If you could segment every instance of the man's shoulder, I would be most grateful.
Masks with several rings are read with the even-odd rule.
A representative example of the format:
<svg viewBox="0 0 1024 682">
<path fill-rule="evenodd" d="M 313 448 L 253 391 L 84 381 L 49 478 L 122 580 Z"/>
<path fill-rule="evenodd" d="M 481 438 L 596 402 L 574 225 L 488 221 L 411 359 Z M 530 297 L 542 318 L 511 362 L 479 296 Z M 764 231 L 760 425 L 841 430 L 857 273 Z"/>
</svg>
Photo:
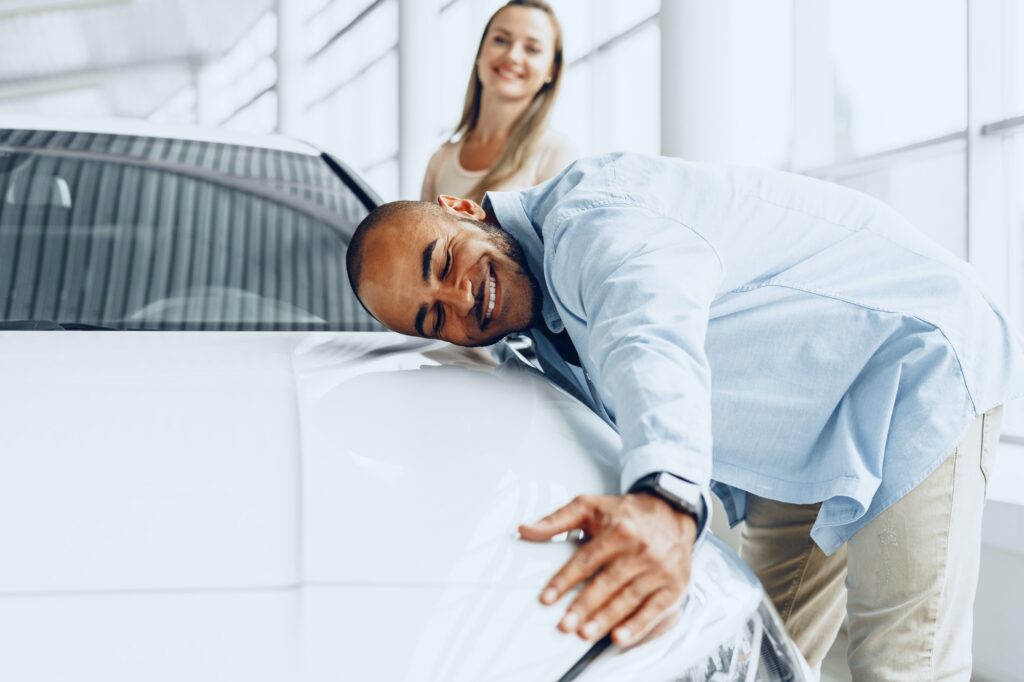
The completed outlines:
<svg viewBox="0 0 1024 682">
<path fill-rule="evenodd" d="M 631 153 L 611 153 L 581 158 L 569 165 L 559 178 L 543 205 L 545 233 L 570 219 L 586 219 L 588 213 L 594 211 L 629 210 L 649 208 L 655 193 L 651 190 L 648 178 L 663 174 L 667 169 L 661 166 L 670 159 Z"/>
<path fill-rule="evenodd" d="M 610 153 L 579 158 L 571 163 L 549 183 L 542 201 L 537 204 L 550 218 L 569 210 L 583 210 L 588 205 L 613 202 L 615 195 L 620 194 L 621 183 L 617 182 L 615 167 L 626 154 L 620 153 Z"/>
</svg>

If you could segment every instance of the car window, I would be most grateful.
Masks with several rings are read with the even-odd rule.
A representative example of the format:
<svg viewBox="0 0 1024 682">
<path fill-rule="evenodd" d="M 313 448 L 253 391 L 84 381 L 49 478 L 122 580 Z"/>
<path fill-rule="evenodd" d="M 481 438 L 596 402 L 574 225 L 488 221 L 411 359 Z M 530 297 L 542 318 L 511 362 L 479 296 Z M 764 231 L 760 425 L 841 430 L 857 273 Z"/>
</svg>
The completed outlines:
<svg viewBox="0 0 1024 682">
<path fill-rule="evenodd" d="M 368 211 L 366 195 L 340 178 L 323 159 L 313 155 L 204 142 L 95 134 L 0 130 L 0 322 L 51 321 L 59 324 L 135 329 L 192 330 L 376 330 L 381 328 L 362 308 L 348 287 L 344 255 L 352 232 Z"/>
</svg>

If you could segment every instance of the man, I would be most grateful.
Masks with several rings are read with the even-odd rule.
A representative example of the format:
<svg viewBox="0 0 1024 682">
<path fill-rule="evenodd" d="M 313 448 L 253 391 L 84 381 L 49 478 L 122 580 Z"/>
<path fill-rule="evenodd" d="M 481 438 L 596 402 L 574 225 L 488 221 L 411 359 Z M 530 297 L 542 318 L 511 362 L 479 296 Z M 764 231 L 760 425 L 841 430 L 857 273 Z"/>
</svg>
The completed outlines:
<svg viewBox="0 0 1024 682">
<path fill-rule="evenodd" d="M 393 330 L 469 346 L 493 343 L 510 332 L 525 331 L 533 337 L 544 371 L 615 426 L 622 438 L 621 496 L 583 497 L 519 532 L 531 541 L 581 527 L 591 538 L 551 580 L 540 599 L 551 605 L 578 584 L 588 583 L 568 607 L 559 627 L 591 640 L 610 632 L 626 646 L 644 636 L 680 601 L 688 581 L 693 543 L 706 526 L 710 484 L 722 499 L 733 523 L 747 519 L 741 553 L 754 568 L 811 666 L 819 665 L 847 613 L 850 635 L 849 660 L 855 679 L 968 679 L 971 665 L 971 610 L 977 577 L 986 467 L 998 437 L 999 406 L 1024 390 L 1024 353 L 1005 319 L 977 287 L 969 267 L 933 244 L 882 203 L 838 186 L 781 172 L 715 167 L 637 155 L 612 155 L 578 161 L 537 188 L 515 193 L 488 193 L 482 205 L 444 195 L 434 204 L 404 201 L 385 205 L 363 220 L 347 253 L 350 281 L 367 310 Z"/>
</svg>

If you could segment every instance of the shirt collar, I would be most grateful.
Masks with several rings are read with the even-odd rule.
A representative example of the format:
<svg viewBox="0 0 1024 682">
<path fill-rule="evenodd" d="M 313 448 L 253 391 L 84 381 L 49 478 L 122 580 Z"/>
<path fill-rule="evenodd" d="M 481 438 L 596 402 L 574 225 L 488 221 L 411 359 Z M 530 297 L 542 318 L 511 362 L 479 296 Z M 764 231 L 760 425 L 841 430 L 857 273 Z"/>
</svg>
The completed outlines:
<svg viewBox="0 0 1024 682">
<path fill-rule="evenodd" d="M 564 327 L 549 291 L 544 271 L 544 246 L 541 229 L 532 222 L 524 204 L 524 192 L 486 192 L 483 202 L 483 207 L 493 213 L 500 227 L 514 238 L 521 246 L 525 254 L 528 268 L 536 280 L 542 294 L 542 317 L 548 328 L 555 333 L 563 331 Z"/>
</svg>

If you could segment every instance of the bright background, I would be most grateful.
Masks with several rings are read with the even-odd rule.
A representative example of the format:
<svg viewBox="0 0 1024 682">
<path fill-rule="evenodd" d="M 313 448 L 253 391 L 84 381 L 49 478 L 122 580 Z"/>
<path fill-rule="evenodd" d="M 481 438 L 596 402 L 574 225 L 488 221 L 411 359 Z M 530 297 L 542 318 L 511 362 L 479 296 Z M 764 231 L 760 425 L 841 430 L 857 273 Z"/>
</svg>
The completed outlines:
<svg viewBox="0 0 1024 682">
<path fill-rule="evenodd" d="M 995 297 L 1024 329 L 1024 3 L 1018 0 L 585 0 L 551 0 L 563 23 L 568 67 L 552 123 L 586 154 L 617 150 L 672 154 L 703 160 L 772 166 L 825 178 L 865 191 L 891 204 L 946 248 L 975 265 Z M 262 133 L 278 131 L 308 140 L 356 167 L 385 199 L 416 197 L 426 158 L 457 122 L 480 31 L 499 0 L 0 0 L 0 116 L 7 112 L 85 116 L 128 116 Z M 999 472 L 991 486 L 976 643 L 978 679 L 1024 680 L 1013 659 L 1024 638 L 1024 591 L 1018 587 L 1024 564 L 1024 413 L 1020 401 L 1007 410 Z"/>
</svg>

